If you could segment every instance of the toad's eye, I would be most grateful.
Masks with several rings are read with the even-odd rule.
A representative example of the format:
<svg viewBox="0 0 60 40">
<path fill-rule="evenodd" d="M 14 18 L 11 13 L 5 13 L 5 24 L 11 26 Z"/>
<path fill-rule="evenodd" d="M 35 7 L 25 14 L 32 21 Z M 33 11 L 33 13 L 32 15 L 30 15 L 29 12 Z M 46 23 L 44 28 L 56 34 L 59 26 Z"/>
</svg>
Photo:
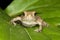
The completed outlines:
<svg viewBox="0 0 60 40">
<path fill-rule="evenodd" d="M 38 13 L 33 14 L 36 15 Z"/>
</svg>

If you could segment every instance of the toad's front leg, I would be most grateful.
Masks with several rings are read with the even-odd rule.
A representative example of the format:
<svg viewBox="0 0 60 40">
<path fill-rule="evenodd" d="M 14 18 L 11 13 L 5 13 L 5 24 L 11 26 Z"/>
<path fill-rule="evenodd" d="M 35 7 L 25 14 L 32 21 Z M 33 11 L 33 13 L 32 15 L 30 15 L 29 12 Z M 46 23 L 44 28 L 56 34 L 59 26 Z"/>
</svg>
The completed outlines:
<svg viewBox="0 0 60 40">
<path fill-rule="evenodd" d="M 37 22 L 39 26 L 39 28 L 33 31 L 40 32 L 42 31 L 42 23 L 39 21 Z"/>
<path fill-rule="evenodd" d="M 41 32 L 42 30 L 43 25 L 44 26 L 48 26 L 46 27 L 50 26 L 38 16 L 36 17 L 37 21 L 36 21 L 39 26 L 39 28 L 34 31 L 38 32 Z"/>
<path fill-rule="evenodd" d="M 40 32 L 42 31 L 42 23 L 43 21 L 38 15 L 37 20 L 38 21 L 36 21 L 39 26 L 39 28 L 33 31 Z"/>
<path fill-rule="evenodd" d="M 20 22 L 21 18 L 22 17 L 15 17 L 17 18 L 13 18 L 11 21 L 12 25 L 13 23 L 15 27 L 16 25 L 15 21 L 17 21 L 19 20 Z"/>
</svg>

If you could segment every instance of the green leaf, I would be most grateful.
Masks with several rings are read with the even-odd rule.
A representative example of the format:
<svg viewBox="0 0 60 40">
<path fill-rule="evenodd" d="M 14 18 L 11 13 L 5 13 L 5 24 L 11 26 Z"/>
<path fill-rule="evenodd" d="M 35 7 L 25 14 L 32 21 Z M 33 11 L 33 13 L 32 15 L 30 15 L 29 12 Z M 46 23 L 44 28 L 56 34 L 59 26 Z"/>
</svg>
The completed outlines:
<svg viewBox="0 0 60 40">
<path fill-rule="evenodd" d="M 9 18 L 7 15 L 4 14 L 0 8 L 0 40 L 9 40 L 10 39 L 10 30 L 9 29 L 10 27 L 9 27 L 8 22 L 7 22 L 9 19 L 6 19 Z M 4 16 L 5 15 L 5 16 Z M 6 16 L 6 17 L 5 16 Z"/>
<path fill-rule="evenodd" d="M 60 0 L 14 0 L 5 10 L 5 11 L 8 15 L 12 17 L 12 16 L 16 16 L 21 14 L 23 11 L 30 10 L 35 10 L 38 16 L 41 16 L 43 20 L 45 20 L 49 25 L 49 27 L 44 27 L 41 33 L 34 32 L 34 30 L 39 26 L 36 26 L 32 28 L 22 28 L 24 31 L 25 29 L 26 34 L 24 35 L 29 35 L 28 36 L 28 40 L 60 40 Z M 12 27 L 13 30 L 12 35 L 14 32 L 17 33 L 19 37 L 21 36 L 19 36 L 20 34 L 18 34 L 20 32 L 16 31 L 18 32 L 15 31 L 20 29 L 19 27 L 15 27 L 15 30 L 14 27 Z M 14 40 L 16 39 L 13 38 L 17 38 L 16 40 L 19 39 L 19 38 L 15 37 L 16 35 L 14 37 L 14 34 L 11 38 Z M 23 27 L 22 25 L 21 27 Z M 26 36 L 25 37 L 27 38 Z"/>
<path fill-rule="evenodd" d="M 26 11 L 26 10 L 35 10 L 37 12 L 37 15 L 38 13 L 40 14 L 41 13 L 42 15 L 45 15 L 45 13 L 47 13 L 46 15 L 49 15 L 50 16 L 51 14 L 50 13 L 53 13 L 53 16 L 55 14 L 54 12 L 56 12 L 56 15 L 58 11 L 58 16 L 60 12 L 59 11 L 60 11 L 60 0 L 57 0 L 57 1 L 56 0 L 14 0 L 14 1 L 12 1 L 12 3 L 5 10 L 7 14 L 10 16 L 16 16 L 16 15 L 20 15 L 23 11 Z M 50 15 L 49 14 L 50 14 Z"/>
<path fill-rule="evenodd" d="M 14 26 L 10 23 L 11 18 L 4 12 L 0 9 L 0 40 L 30 40 L 30 39 L 26 33 L 23 27 L 19 26 L 20 25 Z"/>
<path fill-rule="evenodd" d="M 21 13 L 22 12 L 26 10 L 26 8 L 34 3 L 38 2 L 38 0 L 32 0 L 34 1 L 30 0 L 14 0 L 6 9 L 5 11 L 7 12 L 9 16 L 14 16 L 14 14 L 17 15 Z M 17 14 L 17 13 L 18 13 L 18 14 Z"/>
</svg>

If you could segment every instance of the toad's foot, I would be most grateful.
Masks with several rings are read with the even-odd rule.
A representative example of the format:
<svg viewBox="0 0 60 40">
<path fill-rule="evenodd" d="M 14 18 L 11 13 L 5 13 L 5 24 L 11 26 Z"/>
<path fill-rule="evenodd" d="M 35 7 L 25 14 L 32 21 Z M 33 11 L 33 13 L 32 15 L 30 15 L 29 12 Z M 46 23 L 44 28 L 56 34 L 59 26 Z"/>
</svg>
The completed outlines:
<svg viewBox="0 0 60 40">
<path fill-rule="evenodd" d="M 33 31 L 37 32 L 41 32 L 43 30 L 36 29 Z"/>
</svg>

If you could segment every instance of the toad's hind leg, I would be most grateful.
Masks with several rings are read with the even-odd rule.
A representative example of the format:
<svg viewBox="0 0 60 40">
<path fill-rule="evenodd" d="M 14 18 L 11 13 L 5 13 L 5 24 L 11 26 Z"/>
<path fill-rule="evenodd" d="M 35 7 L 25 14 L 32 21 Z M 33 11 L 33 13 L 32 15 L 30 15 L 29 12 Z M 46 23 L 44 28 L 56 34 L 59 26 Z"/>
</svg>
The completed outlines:
<svg viewBox="0 0 60 40">
<path fill-rule="evenodd" d="M 16 25 L 15 21 L 19 20 L 20 22 L 21 18 L 22 17 L 15 17 L 17 18 L 13 18 L 11 21 L 11 22 L 15 27 Z"/>
</svg>

